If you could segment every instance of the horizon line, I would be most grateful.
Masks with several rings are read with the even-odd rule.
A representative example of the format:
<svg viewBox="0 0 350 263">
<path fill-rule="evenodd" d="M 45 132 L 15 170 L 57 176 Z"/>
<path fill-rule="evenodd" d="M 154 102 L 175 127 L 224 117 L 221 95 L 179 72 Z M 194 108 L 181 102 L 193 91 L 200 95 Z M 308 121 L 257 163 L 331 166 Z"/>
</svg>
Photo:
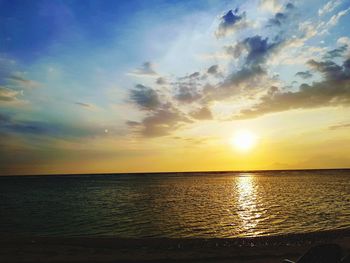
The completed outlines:
<svg viewBox="0 0 350 263">
<path fill-rule="evenodd" d="M 253 172 L 257 173 L 262 172 L 268 172 L 291 171 L 312 171 L 343 170 L 350 170 L 350 167 L 339 167 L 337 168 L 307 168 L 285 169 L 259 169 L 253 170 L 255 169 L 241 170 L 213 170 L 205 171 L 201 170 L 195 171 L 196 170 L 188 171 L 167 171 L 159 172 L 161 171 L 149 172 L 114 172 L 92 173 L 61 173 L 39 174 L 3 174 L 5 175 L 0 174 L 0 177 L 20 177 L 51 176 L 71 176 L 102 175 L 100 176 L 107 175 L 130 175 L 153 174 L 175 174 L 184 173 L 188 174 L 195 173 L 246 173 Z"/>
</svg>

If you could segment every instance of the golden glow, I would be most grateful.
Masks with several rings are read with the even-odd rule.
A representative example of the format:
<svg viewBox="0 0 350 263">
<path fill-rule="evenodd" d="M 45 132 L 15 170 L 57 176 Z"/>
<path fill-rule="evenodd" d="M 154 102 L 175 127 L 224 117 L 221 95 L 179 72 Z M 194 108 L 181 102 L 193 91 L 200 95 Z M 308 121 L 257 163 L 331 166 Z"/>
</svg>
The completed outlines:
<svg viewBox="0 0 350 263">
<path fill-rule="evenodd" d="M 242 223 L 241 227 L 243 232 L 254 232 L 254 229 L 257 225 L 258 220 L 261 216 L 261 212 L 257 208 L 257 199 L 256 184 L 254 180 L 254 176 L 250 174 L 245 174 L 235 178 L 235 186 L 237 190 L 238 194 L 238 205 L 240 209 L 237 212 L 240 218 Z"/>
<path fill-rule="evenodd" d="M 231 144 L 237 149 L 241 151 L 247 151 L 253 148 L 256 144 L 257 138 L 255 134 L 250 131 L 246 130 L 243 130 L 239 131 L 233 136 L 231 140 Z"/>
</svg>

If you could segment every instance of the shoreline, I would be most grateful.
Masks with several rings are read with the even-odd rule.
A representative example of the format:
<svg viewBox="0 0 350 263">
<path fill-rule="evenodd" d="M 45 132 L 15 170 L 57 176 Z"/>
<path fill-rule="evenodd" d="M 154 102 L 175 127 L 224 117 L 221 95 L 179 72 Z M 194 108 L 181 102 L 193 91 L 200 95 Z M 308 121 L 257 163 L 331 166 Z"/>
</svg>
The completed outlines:
<svg viewBox="0 0 350 263">
<path fill-rule="evenodd" d="M 340 245 L 345 253 L 350 253 L 350 228 L 342 230 L 323 231 L 310 233 L 244 238 L 144 238 L 143 239 L 108 237 L 27 237 L 0 235 L 0 262 L 105 262 L 174 262 L 263 262 L 268 263 L 281 262 L 284 258 L 296 259 L 312 246 L 323 243 L 336 243 Z"/>
</svg>

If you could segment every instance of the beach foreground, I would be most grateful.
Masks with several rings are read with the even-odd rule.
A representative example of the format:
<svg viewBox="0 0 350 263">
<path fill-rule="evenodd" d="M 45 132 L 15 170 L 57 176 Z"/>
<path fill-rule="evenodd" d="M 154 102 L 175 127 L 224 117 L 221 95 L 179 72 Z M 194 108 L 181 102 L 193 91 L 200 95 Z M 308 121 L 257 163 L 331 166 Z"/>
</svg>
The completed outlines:
<svg viewBox="0 0 350 263">
<path fill-rule="evenodd" d="M 322 243 L 337 243 L 343 248 L 344 254 L 350 253 L 350 230 L 341 230 L 306 234 L 302 234 L 268 237 L 221 239 L 127 239 L 105 237 L 72 237 L 66 238 L 44 237 L 27 238 L 1 237 L 0 244 L 0 262 L 6 262 L 263 262 L 267 263 L 280 262 L 285 258 L 296 259 L 312 246 Z"/>
</svg>

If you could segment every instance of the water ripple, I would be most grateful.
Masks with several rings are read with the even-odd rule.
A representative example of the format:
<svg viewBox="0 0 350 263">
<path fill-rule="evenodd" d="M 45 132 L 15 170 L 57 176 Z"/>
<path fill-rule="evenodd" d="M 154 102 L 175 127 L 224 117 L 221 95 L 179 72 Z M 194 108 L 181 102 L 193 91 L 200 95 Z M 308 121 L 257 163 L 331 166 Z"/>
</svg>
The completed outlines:
<svg viewBox="0 0 350 263">
<path fill-rule="evenodd" d="M 316 171 L 212 174 L 211 173 L 178 175 L 168 174 L 124 176 L 51 177 L 15 178 L 0 178 L 0 233 L 6 233 L 28 235 L 77 236 L 160 237 L 241 237 L 309 232 L 323 230 L 341 229 L 350 227 L 350 188 L 349 171 Z"/>
</svg>

